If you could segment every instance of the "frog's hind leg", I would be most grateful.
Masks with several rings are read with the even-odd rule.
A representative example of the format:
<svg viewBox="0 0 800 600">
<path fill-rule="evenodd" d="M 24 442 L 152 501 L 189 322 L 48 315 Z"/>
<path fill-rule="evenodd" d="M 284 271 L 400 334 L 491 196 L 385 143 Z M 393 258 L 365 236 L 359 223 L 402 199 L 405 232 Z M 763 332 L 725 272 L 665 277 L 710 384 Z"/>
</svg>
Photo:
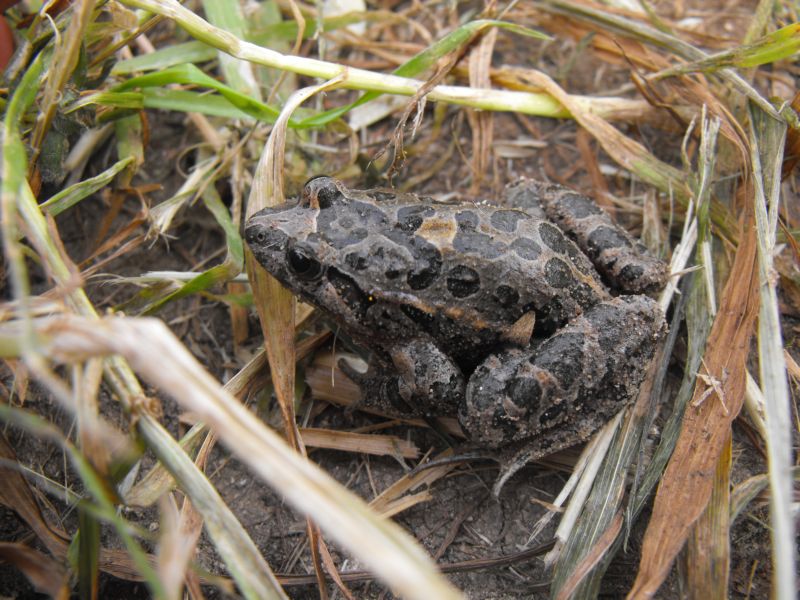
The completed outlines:
<svg viewBox="0 0 800 600">
<path fill-rule="evenodd" d="M 465 402 L 458 414 L 463 430 L 473 442 L 497 449 L 502 470 L 495 489 L 528 462 L 586 440 L 634 398 L 646 371 L 646 367 L 666 329 L 663 315 L 656 302 L 645 296 L 623 296 L 595 305 L 548 339 L 529 349 L 511 349 L 489 357 L 477 367 L 468 384 Z"/>
<path fill-rule="evenodd" d="M 590 259 L 607 284 L 623 293 L 634 294 L 651 292 L 663 288 L 667 277 L 667 268 L 664 262 L 648 254 L 644 246 L 613 221 L 610 216 L 588 197 L 562 186 L 530 180 L 522 180 L 506 190 L 506 202 L 510 205 L 557 224 L 578 246 Z"/>
</svg>

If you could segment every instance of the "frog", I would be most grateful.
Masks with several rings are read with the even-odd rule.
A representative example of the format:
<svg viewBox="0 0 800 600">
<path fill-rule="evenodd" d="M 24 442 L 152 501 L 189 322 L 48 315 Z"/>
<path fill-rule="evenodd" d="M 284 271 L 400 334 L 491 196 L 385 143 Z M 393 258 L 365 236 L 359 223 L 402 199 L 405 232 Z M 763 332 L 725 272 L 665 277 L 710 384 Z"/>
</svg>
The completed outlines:
<svg viewBox="0 0 800 600">
<path fill-rule="evenodd" d="M 663 286 L 668 275 L 666 263 L 652 255 L 587 196 L 557 184 L 524 178 L 508 187 L 503 203 L 446 201 L 387 189 L 353 190 L 332 176 L 317 176 L 306 182 L 297 200 L 256 212 L 246 223 L 244 237 L 257 262 L 294 294 L 322 311 L 345 335 L 370 353 L 366 371 L 343 359 L 339 363 L 341 370 L 361 388 L 361 403 L 398 418 L 456 416 L 467 437 L 476 447 L 501 450 L 513 447 L 514 467 L 586 440 L 634 399 L 666 328 L 664 312 L 649 295 Z"/>
</svg>

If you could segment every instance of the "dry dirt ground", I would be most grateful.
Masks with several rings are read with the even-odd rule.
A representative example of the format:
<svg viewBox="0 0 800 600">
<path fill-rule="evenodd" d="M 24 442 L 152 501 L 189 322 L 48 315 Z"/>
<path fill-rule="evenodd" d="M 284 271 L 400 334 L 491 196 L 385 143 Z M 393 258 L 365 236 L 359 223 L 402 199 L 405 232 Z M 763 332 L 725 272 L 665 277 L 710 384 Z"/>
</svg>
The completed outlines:
<svg viewBox="0 0 800 600">
<path fill-rule="evenodd" d="M 542 504 L 552 501 L 569 475 L 546 465 L 530 465 L 509 482 L 498 501 L 489 493 L 496 471 L 489 463 L 474 463 L 470 468 L 460 469 L 433 485 L 433 499 L 398 515 L 395 520 L 443 563 L 491 558 L 517 553 L 521 548 L 550 540 L 552 525 L 533 541 L 529 539 L 532 525 L 547 511 Z M 311 569 L 303 519 L 287 507 L 282 499 L 218 446 L 206 471 L 277 573 L 308 573 Z M 584 191 L 593 188 L 574 122 L 496 114 L 494 118 L 494 141 L 497 148 L 522 136 L 537 140 L 513 156 L 492 156 L 480 194 L 494 199 L 505 184 L 525 175 L 565 182 Z M 194 354 L 220 381 L 230 377 L 261 342 L 255 314 L 251 315 L 251 335 L 244 348 L 233 348 L 229 312 L 222 303 L 198 295 L 169 304 L 159 315 L 179 336 Z M 224 248 L 224 239 L 210 215 L 201 210 L 185 211 L 172 239 L 158 239 L 106 265 L 103 272 L 121 276 L 137 275 L 150 270 L 197 270 L 198 264 Z M 756 501 L 733 525 L 733 549 L 730 592 L 733 598 L 766 598 L 769 594 L 770 573 L 768 515 L 764 501 Z M 460 147 L 442 171 L 424 184 L 424 193 L 458 192 L 467 198 L 470 168 L 463 156 L 472 150 L 471 133 L 461 108 L 447 107 L 442 121 L 446 132 L 422 153 L 410 155 L 394 181 L 398 185 L 427 170 L 431 156 L 439 156 L 453 140 Z M 474 599 L 547 597 L 547 575 L 540 556 L 512 564 L 450 574 L 452 582 Z M 150 199 L 154 203 L 174 191 L 182 180 L 175 168 L 183 150 L 194 142 L 192 130 L 180 115 L 152 112 L 150 147 L 138 183 L 159 183 L 164 190 Z M 310 458 L 354 492 L 368 500 L 399 478 L 407 467 L 393 459 L 317 449 Z M 105 211 L 101 197 L 84 202 L 57 219 L 68 254 L 78 263 L 91 253 L 95 232 Z M 76 479 L 58 449 L 8 426 L 4 432 L 23 464 L 53 480 L 68 483 Z M 560 82 L 569 92 L 602 94 L 603 89 L 615 89 L 629 82 L 625 68 L 611 68 L 584 52 Z M 640 526 L 609 569 L 602 590 L 603 597 L 623 597 L 635 574 L 642 531 Z M 766 470 L 760 448 L 752 445 L 746 427 L 734 426 L 734 483 Z M 664 159 L 676 165 L 681 137 L 647 127 L 630 127 L 625 131 Z M 313 426 L 348 430 L 380 420 L 331 406 L 314 412 Z M 118 306 L 134 295 L 137 289 L 98 277 L 87 286 L 96 307 Z M 69 431 L 70 419 L 36 386 L 31 387 L 25 406 Z M 38 598 L 24 578 L 12 568 L 0 565 L 0 597 Z M 146 587 L 105 576 L 101 578 L 101 598 L 148 598 Z M 555 75 L 576 49 L 574 43 L 565 39 L 552 44 L 538 59 L 539 66 Z M 8 510 L 0 508 L 0 540 L 30 540 L 24 525 Z M 388 120 L 371 128 L 364 153 L 372 158 L 391 135 L 395 121 Z M 421 449 L 442 448 L 442 442 L 424 430 L 398 426 L 385 432 L 412 438 Z M 175 402 L 161 396 L 166 426 L 176 437 L 187 429 Z M 41 499 L 68 531 L 75 528 L 76 514 L 43 493 Z M 741 27 L 752 7 L 740 2 L 726 8 L 732 19 L 714 23 L 715 28 Z M 199 553 L 201 565 L 213 572 L 224 572 L 224 566 L 204 538 Z M 511 36 L 498 45 L 496 63 L 517 61 L 521 51 Z M 106 399 L 102 411 L 111 422 L 126 431 L 130 425 L 115 403 Z M 388 597 L 378 583 L 356 583 L 353 588 L 356 598 Z M 635 191 L 636 185 L 608 170 L 607 183 L 622 196 Z M 149 528 L 157 526 L 156 511 L 127 512 L 126 516 Z M 252 402 L 253 418 L 269 419 L 275 410 L 271 401 Z M 286 587 L 293 598 L 318 598 L 313 585 Z M 674 574 L 662 588 L 659 598 L 681 597 Z M 614 164 L 590 141 L 589 145 L 598 165 Z M 110 163 L 110 149 L 88 171 L 99 172 Z M 787 346 L 796 350 L 795 329 L 786 326 Z M 343 571 L 360 567 L 335 552 Z M 110 547 L 120 544 L 110 533 L 103 542 Z M 429 108 L 421 137 L 434 118 Z M 210 598 L 224 595 L 212 587 L 205 589 Z M 130 217 L 133 207 L 124 209 L 119 222 Z M 9 371 L 2 371 L 7 386 Z M 40 273 L 39 286 L 47 285 Z M 666 397 L 675 390 L 668 384 Z"/>
</svg>

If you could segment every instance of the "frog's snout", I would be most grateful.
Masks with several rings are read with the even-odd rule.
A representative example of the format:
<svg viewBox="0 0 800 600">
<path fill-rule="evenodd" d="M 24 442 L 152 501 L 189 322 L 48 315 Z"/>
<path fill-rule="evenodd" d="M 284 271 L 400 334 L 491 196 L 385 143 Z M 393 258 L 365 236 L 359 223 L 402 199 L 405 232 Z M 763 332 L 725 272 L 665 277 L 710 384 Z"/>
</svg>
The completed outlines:
<svg viewBox="0 0 800 600">
<path fill-rule="evenodd" d="M 273 209 L 266 209 L 270 212 L 263 211 L 251 217 L 244 227 L 244 238 L 256 259 L 270 271 L 273 269 L 267 265 L 278 265 L 281 260 L 289 240 L 289 235 L 282 229 L 286 224 L 272 213 Z"/>
<path fill-rule="evenodd" d="M 256 220 L 251 220 L 247 225 L 245 231 L 245 239 L 249 246 L 261 246 L 267 243 L 269 236 L 268 226 L 263 222 Z"/>
</svg>

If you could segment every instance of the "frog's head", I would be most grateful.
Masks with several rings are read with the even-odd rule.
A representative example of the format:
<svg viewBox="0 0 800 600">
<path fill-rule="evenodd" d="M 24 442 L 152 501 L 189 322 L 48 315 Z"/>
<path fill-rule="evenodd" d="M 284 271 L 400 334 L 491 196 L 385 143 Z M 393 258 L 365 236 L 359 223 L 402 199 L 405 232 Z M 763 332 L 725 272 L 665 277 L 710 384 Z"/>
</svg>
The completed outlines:
<svg viewBox="0 0 800 600">
<path fill-rule="evenodd" d="M 352 311 L 365 311 L 368 296 L 347 263 L 345 247 L 366 241 L 369 222 L 382 217 L 376 212 L 365 214 L 370 211 L 380 211 L 368 200 L 355 202 L 350 191 L 338 180 L 323 176 L 313 178 L 306 183 L 298 201 L 264 209 L 250 217 L 245 229 L 245 239 L 258 262 L 281 283 L 306 300 L 345 318 L 353 316 Z"/>
</svg>

